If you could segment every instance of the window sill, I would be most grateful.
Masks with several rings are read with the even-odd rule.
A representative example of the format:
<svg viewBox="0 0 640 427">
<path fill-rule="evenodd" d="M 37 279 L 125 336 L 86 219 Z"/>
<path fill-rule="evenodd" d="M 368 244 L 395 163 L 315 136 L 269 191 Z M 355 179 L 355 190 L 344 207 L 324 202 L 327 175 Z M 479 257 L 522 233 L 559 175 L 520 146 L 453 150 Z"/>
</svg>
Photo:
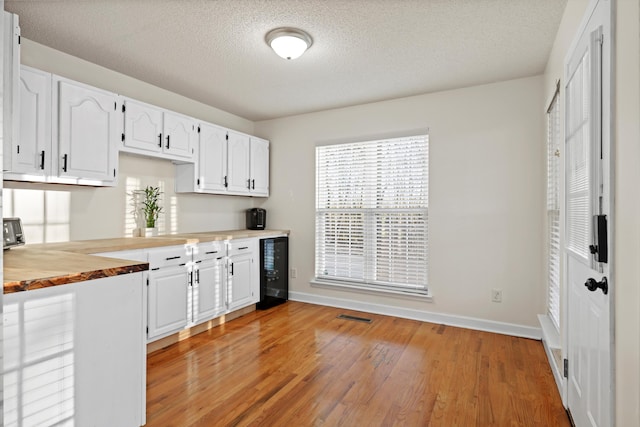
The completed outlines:
<svg viewBox="0 0 640 427">
<path fill-rule="evenodd" d="M 434 300 L 428 290 L 426 291 L 401 290 L 387 289 L 369 285 L 363 285 L 355 284 L 350 282 L 333 280 L 316 279 L 311 279 L 310 284 L 314 287 L 334 288 L 346 289 L 359 292 L 373 294 L 388 294 L 406 297 L 412 299 L 420 299 L 428 301 Z"/>
</svg>

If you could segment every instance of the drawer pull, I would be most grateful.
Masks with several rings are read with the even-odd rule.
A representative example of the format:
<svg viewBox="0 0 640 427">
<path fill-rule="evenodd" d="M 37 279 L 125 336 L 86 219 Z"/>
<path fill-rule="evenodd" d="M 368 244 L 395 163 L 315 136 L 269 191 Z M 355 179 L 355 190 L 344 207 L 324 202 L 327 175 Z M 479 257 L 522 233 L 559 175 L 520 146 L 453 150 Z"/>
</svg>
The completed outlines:
<svg viewBox="0 0 640 427">
<path fill-rule="evenodd" d="M 180 259 L 182 257 L 180 256 L 176 256 L 172 257 L 167 257 L 166 259 L 167 261 L 176 259 Z"/>
<path fill-rule="evenodd" d="M 205 254 L 215 254 L 219 252 L 217 251 L 209 251 L 205 252 Z"/>
<path fill-rule="evenodd" d="M 246 246 L 245 247 L 241 247 L 237 248 L 240 250 L 244 250 L 249 248 Z"/>
</svg>

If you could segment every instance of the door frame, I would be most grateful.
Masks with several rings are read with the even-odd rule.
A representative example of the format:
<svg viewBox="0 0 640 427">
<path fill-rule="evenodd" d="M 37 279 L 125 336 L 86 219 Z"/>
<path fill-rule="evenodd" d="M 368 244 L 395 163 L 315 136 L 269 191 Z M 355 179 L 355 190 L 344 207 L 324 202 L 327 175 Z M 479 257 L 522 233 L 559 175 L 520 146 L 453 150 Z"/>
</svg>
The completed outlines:
<svg viewBox="0 0 640 427">
<path fill-rule="evenodd" d="M 608 165 L 609 170 L 608 191 L 608 203 L 609 211 L 607 215 L 608 228 L 607 232 L 608 254 L 609 316 L 609 341 L 610 390 L 609 394 L 610 402 L 610 416 L 609 425 L 614 426 L 615 422 L 615 299 L 616 292 L 615 257 L 614 235 L 615 231 L 615 210 L 614 195 L 615 183 L 614 179 L 615 163 L 614 138 L 613 122 L 615 101 L 614 97 L 615 77 L 615 15 L 615 0 L 591 0 L 585 11 L 580 24 L 566 53 L 563 64 L 563 81 L 568 82 L 567 68 L 571 58 L 597 7 L 601 3 L 609 3 L 609 34 L 605 34 L 609 49 L 602 57 L 602 69 L 608 69 L 609 76 L 603 73 L 602 78 L 602 104 L 601 108 L 602 120 L 601 130 L 604 150 L 608 150 Z M 568 320 L 569 302 L 567 262 L 568 255 L 565 249 L 566 239 L 566 194 L 565 190 L 566 178 L 566 168 L 564 160 L 561 164 L 561 186 L 562 190 L 561 205 L 562 249 L 561 322 L 563 326 L 561 331 L 562 351 L 563 360 L 568 360 L 569 339 Z M 563 126 L 563 155 L 565 152 L 566 118 L 566 86 L 563 85 L 563 110 L 562 114 Z M 568 379 L 564 377 L 561 396 L 564 406 L 569 410 L 569 401 L 568 394 L 569 388 Z"/>
</svg>

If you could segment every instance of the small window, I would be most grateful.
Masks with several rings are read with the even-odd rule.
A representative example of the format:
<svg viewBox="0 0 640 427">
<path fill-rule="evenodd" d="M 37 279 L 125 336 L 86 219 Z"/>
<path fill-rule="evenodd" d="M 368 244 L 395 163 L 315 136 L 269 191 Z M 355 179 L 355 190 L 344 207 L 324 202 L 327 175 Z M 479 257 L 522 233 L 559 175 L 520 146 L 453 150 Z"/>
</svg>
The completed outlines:
<svg viewBox="0 0 640 427">
<path fill-rule="evenodd" d="M 337 282 L 374 289 L 421 294 L 427 294 L 428 251 L 428 135 L 316 147 L 316 279 L 320 281 Z"/>
</svg>

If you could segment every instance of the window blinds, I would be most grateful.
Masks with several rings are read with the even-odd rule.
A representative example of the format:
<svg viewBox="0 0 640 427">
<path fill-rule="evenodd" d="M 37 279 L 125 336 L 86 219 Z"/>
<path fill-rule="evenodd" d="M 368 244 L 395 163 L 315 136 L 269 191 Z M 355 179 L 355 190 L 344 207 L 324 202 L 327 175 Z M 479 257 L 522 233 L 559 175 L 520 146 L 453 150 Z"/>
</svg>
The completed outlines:
<svg viewBox="0 0 640 427">
<path fill-rule="evenodd" d="M 428 252 L 427 248 L 428 188 L 428 135 L 316 147 L 316 275 L 318 279 L 346 281 L 358 284 L 419 292 L 426 292 Z"/>
<path fill-rule="evenodd" d="M 560 324 L 560 206 L 559 202 L 560 184 L 560 118 L 558 96 L 557 91 L 547 112 L 548 124 L 547 147 L 547 258 L 548 284 L 548 314 L 554 325 L 559 332 Z"/>
</svg>

